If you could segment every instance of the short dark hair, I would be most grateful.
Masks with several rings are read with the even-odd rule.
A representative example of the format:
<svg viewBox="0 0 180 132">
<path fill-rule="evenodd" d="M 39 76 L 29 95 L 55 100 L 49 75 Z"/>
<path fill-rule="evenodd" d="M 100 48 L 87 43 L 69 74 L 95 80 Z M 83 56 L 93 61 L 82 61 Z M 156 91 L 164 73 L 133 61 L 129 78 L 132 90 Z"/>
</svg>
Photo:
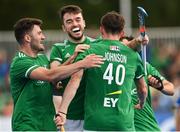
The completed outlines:
<svg viewBox="0 0 180 132">
<path fill-rule="evenodd" d="M 124 28 L 125 22 L 124 17 L 118 13 L 114 11 L 112 11 L 107 13 L 103 16 L 102 17 L 100 22 L 101 26 L 103 26 L 106 32 L 109 33 L 116 34 L 122 32 Z"/>
<path fill-rule="evenodd" d="M 82 10 L 79 6 L 75 5 L 66 5 L 68 6 L 63 6 L 58 12 L 59 15 L 63 22 L 63 20 L 64 14 L 67 13 L 71 13 L 75 14 L 82 13 Z"/>
<path fill-rule="evenodd" d="M 23 18 L 19 20 L 15 23 L 14 27 L 14 31 L 15 37 L 18 43 L 21 44 L 25 34 L 31 31 L 32 31 L 32 30 L 34 26 L 34 25 L 38 25 L 41 26 L 42 24 L 42 20 L 34 18 Z"/>
</svg>

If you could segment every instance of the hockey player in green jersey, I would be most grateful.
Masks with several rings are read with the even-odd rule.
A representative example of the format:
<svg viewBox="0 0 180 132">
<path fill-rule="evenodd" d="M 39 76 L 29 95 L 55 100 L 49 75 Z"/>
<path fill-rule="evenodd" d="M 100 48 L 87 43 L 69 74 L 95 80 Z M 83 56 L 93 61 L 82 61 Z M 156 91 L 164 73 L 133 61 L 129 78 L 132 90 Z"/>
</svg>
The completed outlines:
<svg viewBox="0 0 180 132">
<path fill-rule="evenodd" d="M 114 131 L 134 131 L 134 117 L 133 119 L 134 108 L 131 99 L 131 89 L 134 77 L 137 83 L 140 101 L 135 107 L 140 109 L 143 107 L 145 99 L 147 94 L 146 87 L 143 77 L 144 75 L 142 63 L 137 54 L 133 50 L 119 42 L 120 37 L 123 35 L 124 22 L 124 18 L 119 14 L 115 12 L 110 12 L 102 17 L 100 29 L 103 39 L 98 42 L 93 44 L 90 48 L 83 53 L 78 55 L 76 61 L 83 59 L 87 55 L 91 53 L 102 55 L 105 59 L 105 63 L 99 68 L 94 68 L 87 70 L 82 70 L 72 76 L 66 88 L 63 96 L 62 103 L 60 107 L 58 115 L 55 121 L 57 126 L 64 124 L 68 107 L 70 102 L 74 96 L 81 80 L 81 78 L 86 80 L 85 101 L 85 110 L 84 129 L 92 131 L 107 131 L 105 130 Z"/>
<path fill-rule="evenodd" d="M 154 114 L 152 107 L 151 100 L 151 95 L 150 86 L 160 91 L 164 94 L 172 96 L 174 93 L 174 88 L 173 84 L 164 78 L 151 64 L 147 63 L 146 62 L 147 70 L 147 76 L 145 77 L 147 81 L 146 80 L 148 87 L 148 95 L 143 109 L 139 110 L 136 110 L 135 108 L 134 119 L 134 123 L 136 131 L 160 131 L 160 129 L 156 120 Z M 132 88 L 132 92 L 131 92 L 134 105 L 135 104 L 136 104 L 138 100 L 136 87 L 135 84 L 134 84 Z M 124 44 L 126 44 L 134 38 L 132 37 L 122 37 L 121 40 Z"/>
<path fill-rule="evenodd" d="M 19 50 L 13 60 L 11 65 L 10 72 L 10 83 L 11 91 L 13 99 L 14 107 L 12 119 L 12 130 L 15 131 L 55 131 L 56 129 L 53 119 L 55 112 L 52 100 L 52 88 L 50 82 L 55 82 L 59 80 L 63 79 L 78 71 L 83 68 L 96 67 L 103 63 L 101 57 L 95 55 L 91 55 L 87 57 L 78 64 L 78 62 L 64 67 L 58 67 L 51 70 L 49 68 L 49 62 L 46 56 L 38 53 L 45 50 L 43 43 L 45 37 L 40 27 L 42 23 L 42 21 L 38 19 L 32 18 L 23 18 L 18 20 L 14 27 L 15 31 L 14 31 L 16 39 L 19 44 Z"/>
<path fill-rule="evenodd" d="M 62 27 L 64 31 L 65 32 L 66 32 L 68 36 L 68 40 L 64 40 L 64 42 L 62 43 L 58 43 L 54 44 L 52 48 L 50 57 L 51 65 L 51 69 L 52 69 L 59 66 L 71 64 L 80 51 L 81 52 L 82 52 L 90 47 L 88 44 L 95 40 L 85 35 L 84 36 L 85 21 L 83 18 L 82 12 L 81 8 L 75 5 L 66 5 L 68 6 L 63 6 L 59 12 L 62 22 Z M 81 131 L 83 130 L 84 110 L 84 97 L 85 89 L 84 82 L 82 81 L 75 97 L 71 103 L 67 113 L 67 121 L 64 127 L 66 131 Z M 69 80 L 69 78 L 67 78 L 57 83 L 62 83 L 62 89 L 57 89 L 55 83 L 53 99 L 56 110 L 57 112 L 57 110 L 60 105 L 62 97 L 62 95 L 67 84 Z"/>
</svg>

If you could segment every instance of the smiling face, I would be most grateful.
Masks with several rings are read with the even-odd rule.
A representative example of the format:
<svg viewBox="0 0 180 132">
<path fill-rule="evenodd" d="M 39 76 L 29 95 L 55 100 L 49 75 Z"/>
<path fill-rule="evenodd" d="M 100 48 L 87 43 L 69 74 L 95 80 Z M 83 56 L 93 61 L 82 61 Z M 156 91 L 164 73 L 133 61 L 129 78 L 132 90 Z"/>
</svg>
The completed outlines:
<svg viewBox="0 0 180 132">
<path fill-rule="evenodd" d="M 45 38 L 44 34 L 43 34 L 41 29 L 40 26 L 36 25 L 35 24 L 32 30 L 30 34 L 29 32 L 30 40 L 30 45 L 32 50 L 40 52 L 38 51 L 44 51 L 45 49 L 45 48 L 42 42 L 46 39 Z"/>
<path fill-rule="evenodd" d="M 84 30 L 85 26 L 85 22 L 81 13 L 65 13 L 63 17 L 63 23 L 62 27 L 65 32 L 67 32 L 68 36 L 73 40 L 81 40 L 83 37 Z"/>
</svg>

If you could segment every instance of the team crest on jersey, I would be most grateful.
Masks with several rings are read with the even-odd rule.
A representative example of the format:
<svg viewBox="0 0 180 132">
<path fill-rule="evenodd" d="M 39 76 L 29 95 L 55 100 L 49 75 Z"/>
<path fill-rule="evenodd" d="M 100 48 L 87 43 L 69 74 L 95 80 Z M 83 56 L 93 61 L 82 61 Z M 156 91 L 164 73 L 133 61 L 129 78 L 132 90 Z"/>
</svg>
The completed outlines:
<svg viewBox="0 0 180 132">
<path fill-rule="evenodd" d="M 120 50 L 119 46 L 110 46 L 110 50 L 113 51 L 119 51 Z"/>
<path fill-rule="evenodd" d="M 65 58 L 69 58 L 71 56 L 68 52 L 65 56 Z"/>
</svg>

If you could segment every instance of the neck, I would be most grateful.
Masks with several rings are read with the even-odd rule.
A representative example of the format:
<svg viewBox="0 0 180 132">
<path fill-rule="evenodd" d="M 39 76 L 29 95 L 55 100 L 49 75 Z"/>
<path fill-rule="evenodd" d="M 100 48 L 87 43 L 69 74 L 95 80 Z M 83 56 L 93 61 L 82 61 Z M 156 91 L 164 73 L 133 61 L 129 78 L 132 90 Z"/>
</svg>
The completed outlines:
<svg viewBox="0 0 180 132">
<path fill-rule="evenodd" d="M 21 51 L 27 55 L 31 57 L 36 57 L 38 53 L 38 51 L 32 50 L 29 44 L 22 44 L 19 49 Z"/>
<path fill-rule="evenodd" d="M 119 40 L 120 38 L 121 37 L 117 34 L 113 35 L 114 34 L 103 34 L 102 37 L 103 39 L 114 40 Z"/>
<path fill-rule="evenodd" d="M 80 40 L 76 40 L 69 37 L 69 41 L 73 43 L 80 43 L 84 42 L 85 38 L 84 34 L 83 36 Z"/>
</svg>

